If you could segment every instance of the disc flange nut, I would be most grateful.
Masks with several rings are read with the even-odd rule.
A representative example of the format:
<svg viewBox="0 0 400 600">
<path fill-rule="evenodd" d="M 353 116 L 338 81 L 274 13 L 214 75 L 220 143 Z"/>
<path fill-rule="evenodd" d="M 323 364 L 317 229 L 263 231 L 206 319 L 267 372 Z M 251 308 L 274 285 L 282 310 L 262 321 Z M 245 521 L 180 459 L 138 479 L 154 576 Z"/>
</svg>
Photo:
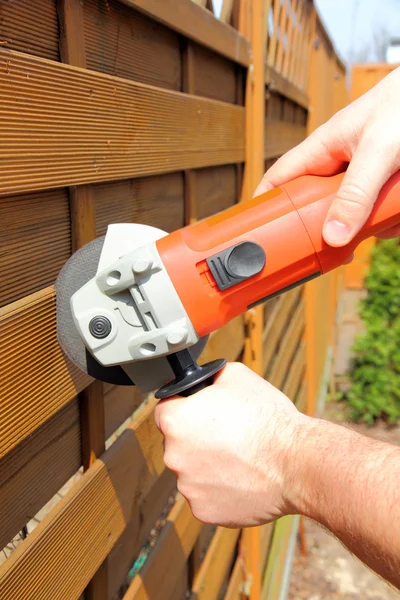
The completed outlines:
<svg viewBox="0 0 400 600">
<path fill-rule="evenodd" d="M 99 315 L 92 318 L 89 323 L 89 330 L 92 336 L 98 339 L 103 339 L 107 337 L 111 333 L 112 325 L 110 321 L 106 316 Z"/>
</svg>

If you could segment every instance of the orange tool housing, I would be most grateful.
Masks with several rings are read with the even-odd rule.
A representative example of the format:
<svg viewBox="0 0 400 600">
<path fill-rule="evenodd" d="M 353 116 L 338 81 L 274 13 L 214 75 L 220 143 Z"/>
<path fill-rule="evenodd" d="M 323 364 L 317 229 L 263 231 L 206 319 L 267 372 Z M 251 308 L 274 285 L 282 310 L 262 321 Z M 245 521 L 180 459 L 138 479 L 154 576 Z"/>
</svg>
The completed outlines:
<svg viewBox="0 0 400 600">
<path fill-rule="evenodd" d="M 246 202 L 238 204 L 223 212 L 172 233 L 157 242 L 157 248 L 174 286 L 198 335 L 203 336 L 219 328 L 236 316 L 246 311 L 248 307 L 333 269 L 345 263 L 362 240 L 387 229 L 400 221 L 400 173 L 395 174 L 382 190 L 370 217 L 361 231 L 351 243 L 341 248 L 333 248 L 325 243 L 322 236 L 323 225 L 330 205 L 336 194 L 344 173 L 329 177 L 304 176 Z"/>
</svg>

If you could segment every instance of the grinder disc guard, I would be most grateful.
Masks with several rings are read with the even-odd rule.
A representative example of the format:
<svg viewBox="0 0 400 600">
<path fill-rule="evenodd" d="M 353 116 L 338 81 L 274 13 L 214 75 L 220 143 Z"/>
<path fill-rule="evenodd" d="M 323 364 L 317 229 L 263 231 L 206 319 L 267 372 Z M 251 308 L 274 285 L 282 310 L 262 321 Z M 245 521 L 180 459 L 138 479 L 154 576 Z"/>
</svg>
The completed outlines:
<svg viewBox="0 0 400 600">
<path fill-rule="evenodd" d="M 109 226 L 107 236 L 100 237 L 84 246 L 72 255 L 61 271 L 55 284 L 57 304 L 56 312 L 57 328 L 57 338 L 62 349 L 71 361 L 80 369 L 93 378 L 115 385 L 137 385 L 144 392 L 150 392 L 163 385 L 174 376 L 165 356 L 143 361 L 136 361 L 123 366 L 102 366 L 87 349 L 76 327 L 71 308 L 71 297 L 83 286 L 96 275 L 99 268 L 104 269 L 116 259 L 139 246 L 164 236 L 165 232 L 152 227 L 133 224 L 120 224 Z M 209 337 L 205 336 L 189 349 L 196 360 L 200 355 Z"/>
</svg>

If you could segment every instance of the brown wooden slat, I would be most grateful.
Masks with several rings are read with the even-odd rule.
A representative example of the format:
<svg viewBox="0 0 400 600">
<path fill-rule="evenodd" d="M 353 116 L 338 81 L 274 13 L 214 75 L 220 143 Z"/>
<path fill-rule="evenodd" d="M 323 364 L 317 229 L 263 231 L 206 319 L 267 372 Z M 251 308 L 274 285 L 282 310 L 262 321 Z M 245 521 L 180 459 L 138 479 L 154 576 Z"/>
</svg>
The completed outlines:
<svg viewBox="0 0 400 600">
<path fill-rule="evenodd" d="M 0 81 L 4 111 L 0 131 L 2 137 L 1 158 L 0 195 L 25 191 L 146 175 L 217 164 L 241 162 L 244 155 L 244 108 L 206 99 L 186 95 L 64 65 L 26 55 L 0 50 Z"/>
<path fill-rule="evenodd" d="M 96 206 L 96 228 L 98 236 L 104 235 L 108 224 L 134 222 L 154 226 L 169 232 L 184 226 L 184 201 L 183 178 L 182 173 L 171 173 L 171 174 L 100 184 L 93 186 Z"/>
<path fill-rule="evenodd" d="M 2 376 L 0 423 L 0 458 L 35 430 L 38 426 L 49 418 L 88 385 L 91 379 L 65 359 L 56 340 L 55 297 L 54 288 L 50 287 L 0 309 L 0 370 Z"/>
<path fill-rule="evenodd" d="M 303 107 L 304 108 L 308 109 L 309 105 L 309 99 L 306 93 L 304 92 L 289 80 L 276 71 L 273 67 L 266 65 L 265 70 L 265 82 L 271 92 L 277 92 Z"/>
<path fill-rule="evenodd" d="M 0 585 L 3 600 L 61 600 L 78 597 L 108 554 L 125 528 L 133 511 L 147 495 L 164 469 L 162 441 L 151 414 L 153 405 L 149 404 L 136 421 L 82 477 L 70 491 L 45 518 L 0 568 Z"/>
<path fill-rule="evenodd" d="M 59 60 L 58 31 L 56 8 L 54 0 L 21 0 L 13 1 L 1 0 L 0 5 L 0 42 L 6 42 L 7 48 L 54 60 Z"/>
<path fill-rule="evenodd" d="M 197 209 L 197 215 L 198 219 L 202 219 L 227 208 L 236 203 L 237 196 L 236 181 L 236 171 L 234 166 L 230 166 L 215 167 L 196 170 L 196 187 Z"/>
<path fill-rule="evenodd" d="M 236 101 L 236 64 L 230 61 L 212 51 L 193 43 L 194 79 L 194 94 L 234 104 Z"/>
<path fill-rule="evenodd" d="M 40 427 L 7 455 L 0 460 L 0 547 L 3 548 L 37 513 L 56 493 L 73 474 L 80 468 L 81 460 L 80 433 L 78 403 L 74 399 Z"/>
<path fill-rule="evenodd" d="M 230 567 L 236 543 L 241 530 L 230 529 L 226 529 L 219 527 L 216 532 L 211 543 L 206 556 L 194 583 L 192 590 L 195 595 L 196 600 L 217 600 L 222 585 Z"/>
<path fill-rule="evenodd" d="M 306 127 L 297 124 L 280 121 L 265 121 L 265 152 L 264 157 L 267 159 L 278 157 L 284 154 L 289 150 L 303 141 L 306 136 Z"/>
<path fill-rule="evenodd" d="M 157 548 L 149 557 L 139 574 L 135 576 L 128 590 L 124 596 L 124 600 L 163 600 L 171 595 L 201 528 L 201 523 L 194 518 L 186 501 L 180 497 L 168 516 L 167 522 L 159 537 Z"/>
<path fill-rule="evenodd" d="M 263 372 L 265 373 L 276 350 L 281 336 L 284 330 L 288 325 L 288 322 L 299 300 L 301 293 L 299 289 L 295 289 L 286 293 L 280 297 L 274 306 L 273 310 L 270 315 L 263 334 Z"/>
<path fill-rule="evenodd" d="M 122 0 L 123 3 L 130 7 L 138 10 L 194 41 L 211 49 L 227 58 L 245 66 L 250 65 L 250 42 L 231 27 L 216 19 L 210 11 L 204 10 L 193 2 L 185 1 L 180 2 L 178 8 L 175 0 L 164 0 L 160 2 L 156 0 Z"/>
<path fill-rule="evenodd" d="M 305 343 L 306 342 L 302 341 L 299 346 L 297 350 L 294 358 L 288 372 L 288 376 L 282 390 L 290 399 L 294 400 L 296 397 L 301 385 L 304 376 L 305 362 Z"/>
<path fill-rule="evenodd" d="M 16 301 L 53 283 L 59 271 L 71 253 L 71 238 L 69 216 L 68 198 L 65 189 L 54 190 L 6 197 L 0 199 L 0 221 L 1 225 L 0 240 L 0 268 L 2 283 L 0 290 L 0 306 Z"/>
<path fill-rule="evenodd" d="M 268 380 L 276 387 L 281 388 L 293 357 L 293 354 L 298 344 L 304 328 L 304 303 L 302 299 L 301 300 L 281 341 L 279 350 L 276 356 L 270 372 L 268 375 Z"/>
<path fill-rule="evenodd" d="M 134 412 L 139 406 L 146 396 L 140 392 L 136 386 L 112 386 L 104 383 L 104 400 L 105 422 L 105 436 L 107 440 L 128 418 L 132 416 Z"/>
<path fill-rule="evenodd" d="M 244 342 L 244 325 L 243 316 L 238 316 L 218 331 L 211 334 L 206 346 L 199 359 L 200 363 L 204 363 L 219 358 L 226 358 L 227 361 L 236 361 L 243 348 Z"/>
<path fill-rule="evenodd" d="M 235 562 L 235 563 L 230 579 L 227 591 L 224 597 L 224 600 L 242 600 L 243 596 L 241 592 L 243 583 L 245 582 L 244 563 L 243 559 L 240 557 L 238 557 Z"/>
<path fill-rule="evenodd" d="M 128 522 L 124 531 L 111 551 L 108 558 L 109 564 L 109 577 L 108 596 L 110 600 L 114 597 L 136 559 L 152 528 L 171 495 L 175 492 L 176 482 L 176 478 L 170 471 L 166 469 L 154 484 L 147 496 L 143 499 L 139 505 L 132 504 L 132 512 Z"/>
<path fill-rule="evenodd" d="M 294 402 L 298 410 L 304 413 L 306 412 L 307 406 L 307 388 L 306 383 L 303 383 L 302 387 L 300 389 Z"/>
<path fill-rule="evenodd" d="M 179 91 L 181 86 L 180 51 L 178 34 L 140 13 L 127 7 L 115 0 L 85 0 L 83 7 L 87 68 L 152 85 Z"/>
</svg>

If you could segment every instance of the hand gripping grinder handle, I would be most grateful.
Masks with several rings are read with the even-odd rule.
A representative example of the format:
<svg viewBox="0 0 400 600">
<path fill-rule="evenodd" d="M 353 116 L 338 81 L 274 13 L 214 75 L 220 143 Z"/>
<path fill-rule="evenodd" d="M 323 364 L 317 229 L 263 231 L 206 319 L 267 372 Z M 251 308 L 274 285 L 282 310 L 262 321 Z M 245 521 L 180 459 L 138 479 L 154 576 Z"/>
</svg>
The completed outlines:
<svg viewBox="0 0 400 600">
<path fill-rule="evenodd" d="M 157 241 L 158 252 L 194 328 L 200 337 L 220 328 L 238 315 L 266 300 L 345 264 L 361 241 L 384 231 L 400 222 L 400 172 L 394 175 L 384 186 L 365 225 L 352 241 L 344 247 L 334 248 L 325 243 L 322 236 L 323 225 L 329 208 L 339 188 L 345 173 L 329 177 L 303 176 L 248 201 L 235 205 L 220 213 L 177 231 Z M 212 382 L 215 371 L 203 379 L 202 387 Z M 217 372 L 224 364 L 223 360 L 219 366 L 214 364 Z M 193 390 L 189 386 L 186 395 Z"/>
</svg>

